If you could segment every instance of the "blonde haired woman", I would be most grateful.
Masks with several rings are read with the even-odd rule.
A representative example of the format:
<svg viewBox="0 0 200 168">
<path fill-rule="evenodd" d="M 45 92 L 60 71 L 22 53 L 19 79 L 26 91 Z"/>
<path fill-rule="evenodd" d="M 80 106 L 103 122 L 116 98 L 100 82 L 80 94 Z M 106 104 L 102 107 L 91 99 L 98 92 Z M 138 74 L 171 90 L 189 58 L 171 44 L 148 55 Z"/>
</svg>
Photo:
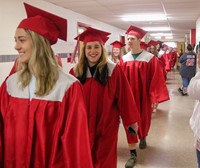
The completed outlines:
<svg viewBox="0 0 200 168">
<path fill-rule="evenodd" d="M 117 168 L 117 143 L 119 123 L 121 117 L 126 131 L 128 131 L 128 128 L 136 132 L 137 132 L 137 123 L 139 119 L 138 113 L 133 96 L 131 92 L 130 87 L 126 78 L 119 66 L 108 59 L 108 55 L 106 51 L 103 46 L 106 41 L 107 37 L 109 33 L 100 30 L 89 28 L 81 34 L 76 38 L 84 43 L 79 61 L 77 65 L 70 72 L 79 79 L 82 84 L 86 102 L 88 114 L 89 127 L 90 141 L 92 151 L 92 155 L 93 163 L 94 168 Z M 128 136 L 132 136 L 130 133 Z"/>
<path fill-rule="evenodd" d="M 72 168 L 84 168 L 82 167 L 92 168 L 91 152 L 90 151 L 87 118 L 82 89 L 80 83 L 72 76 L 63 72 L 58 65 L 55 55 L 51 47 L 52 44 L 55 44 L 58 38 L 66 40 L 66 20 L 46 12 L 25 3 L 28 18 L 21 21 L 16 30 L 15 37 L 15 49 L 19 52 L 18 63 L 18 71 L 10 75 L 1 86 L 0 91 L 0 108 L 1 122 L 0 157 L 0 167 L 4 167 L 8 168 L 13 167 L 18 168 L 27 167 L 47 167 L 55 168 L 59 167 Z M 57 23 L 58 19 L 62 22 Z"/>
</svg>

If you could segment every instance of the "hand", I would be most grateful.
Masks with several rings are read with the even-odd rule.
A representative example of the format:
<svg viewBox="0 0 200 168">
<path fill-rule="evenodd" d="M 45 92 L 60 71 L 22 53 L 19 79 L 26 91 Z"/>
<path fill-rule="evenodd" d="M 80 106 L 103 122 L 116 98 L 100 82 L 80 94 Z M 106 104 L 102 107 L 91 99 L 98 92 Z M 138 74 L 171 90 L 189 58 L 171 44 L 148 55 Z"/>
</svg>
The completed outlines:
<svg viewBox="0 0 200 168">
<path fill-rule="evenodd" d="M 158 103 L 152 103 L 152 107 L 153 109 L 157 109 L 158 105 Z"/>
<path fill-rule="evenodd" d="M 128 126 L 128 132 L 134 136 L 137 135 L 138 127 L 138 123 L 133 123 L 135 124 L 130 124 L 132 125 Z"/>
</svg>

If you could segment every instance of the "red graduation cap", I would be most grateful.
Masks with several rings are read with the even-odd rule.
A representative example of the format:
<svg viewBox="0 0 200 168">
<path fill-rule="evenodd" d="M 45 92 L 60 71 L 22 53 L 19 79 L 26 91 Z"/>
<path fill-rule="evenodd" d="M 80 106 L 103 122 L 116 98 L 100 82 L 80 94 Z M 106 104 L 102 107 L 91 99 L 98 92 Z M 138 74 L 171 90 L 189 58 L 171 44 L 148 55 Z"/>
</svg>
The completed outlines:
<svg viewBox="0 0 200 168">
<path fill-rule="evenodd" d="M 113 48 L 119 48 L 120 49 L 126 45 L 124 44 L 119 41 L 114 41 L 114 42 L 110 44 L 111 46 L 112 44 Z"/>
<path fill-rule="evenodd" d="M 110 33 L 96 29 L 90 27 L 88 28 L 82 33 L 78 35 L 75 39 L 75 40 L 79 40 L 85 43 L 89 42 L 98 41 L 102 43 L 102 44 L 106 44 L 105 43 L 108 39 L 109 38 L 108 35 L 112 34 Z"/>
<path fill-rule="evenodd" d="M 169 47 L 167 45 L 163 43 L 162 46 L 162 48 L 166 47 L 167 48 Z"/>
<path fill-rule="evenodd" d="M 67 20 L 65 19 L 50 13 L 35 7 L 30 5 L 26 3 L 24 3 L 27 15 L 27 18 L 23 20 L 19 23 L 18 28 L 22 28 L 31 30 L 31 31 L 35 32 L 49 40 L 51 44 L 55 44 L 56 43 L 58 38 L 66 41 L 67 39 Z"/>
<path fill-rule="evenodd" d="M 150 40 L 148 44 L 149 48 L 151 46 L 155 46 L 160 43 L 156 42 L 158 41 Z"/>
<path fill-rule="evenodd" d="M 110 37 L 107 36 L 103 37 L 103 46 L 109 38 Z"/>
<path fill-rule="evenodd" d="M 131 25 L 126 32 L 126 34 L 131 35 L 133 35 L 141 39 L 142 39 L 147 32 L 148 31 L 145 31 L 142 29 L 135 26 Z"/>
<path fill-rule="evenodd" d="M 141 41 L 140 44 L 141 48 L 145 50 L 147 50 L 148 44 L 144 43 L 146 42 Z"/>
</svg>

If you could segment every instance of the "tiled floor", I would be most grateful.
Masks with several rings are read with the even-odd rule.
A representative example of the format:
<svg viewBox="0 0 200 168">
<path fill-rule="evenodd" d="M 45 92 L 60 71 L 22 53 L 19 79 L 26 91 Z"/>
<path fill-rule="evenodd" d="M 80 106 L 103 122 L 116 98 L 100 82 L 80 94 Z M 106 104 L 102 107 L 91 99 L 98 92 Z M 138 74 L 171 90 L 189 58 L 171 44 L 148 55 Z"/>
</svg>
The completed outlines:
<svg viewBox="0 0 200 168">
<path fill-rule="evenodd" d="M 189 119 L 191 115 L 194 105 L 195 101 L 187 96 L 182 96 L 177 90 L 181 83 L 181 79 L 178 72 L 169 72 L 168 75 L 167 84 L 170 96 L 170 100 L 166 102 L 160 103 L 157 112 L 152 114 L 152 122 L 149 134 L 147 138 L 147 142 L 148 146 L 147 149 L 141 150 L 137 147 L 138 159 L 135 168 L 196 168 L 196 159 L 193 134 L 189 126 Z M 124 168 L 125 163 L 129 157 L 129 151 L 127 145 L 126 137 L 122 125 L 120 125 L 118 145 L 118 168 Z"/>
</svg>

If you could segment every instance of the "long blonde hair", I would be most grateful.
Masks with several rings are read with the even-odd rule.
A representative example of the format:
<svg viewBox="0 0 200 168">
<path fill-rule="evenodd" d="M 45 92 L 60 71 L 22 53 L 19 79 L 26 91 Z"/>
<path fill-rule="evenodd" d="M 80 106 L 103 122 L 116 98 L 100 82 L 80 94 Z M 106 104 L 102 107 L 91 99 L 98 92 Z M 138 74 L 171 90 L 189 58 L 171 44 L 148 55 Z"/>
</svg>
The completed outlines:
<svg viewBox="0 0 200 168">
<path fill-rule="evenodd" d="M 59 71 L 59 66 L 56 59 L 55 55 L 48 40 L 34 32 L 29 30 L 25 30 L 27 33 L 31 38 L 33 45 L 33 51 L 29 61 L 26 63 L 19 62 L 18 68 L 19 72 L 19 76 L 18 77 L 19 81 L 21 84 L 22 88 L 24 88 L 30 83 L 32 75 L 34 75 L 36 79 L 36 89 L 35 93 L 37 96 L 41 96 L 48 95 L 54 86 L 57 80 L 58 80 L 59 74 L 58 69 Z"/>
<path fill-rule="evenodd" d="M 102 53 L 102 54 L 98 62 L 95 75 L 95 79 L 101 83 L 101 84 L 105 84 L 107 80 L 108 75 L 108 71 L 107 62 L 108 55 L 105 49 L 101 43 Z M 84 83 L 86 79 L 86 74 L 88 67 L 87 59 L 85 55 L 85 49 L 86 45 L 84 43 L 83 46 L 81 50 L 81 54 L 79 58 L 78 62 L 74 69 L 75 76 L 82 82 L 80 83 Z"/>
</svg>

